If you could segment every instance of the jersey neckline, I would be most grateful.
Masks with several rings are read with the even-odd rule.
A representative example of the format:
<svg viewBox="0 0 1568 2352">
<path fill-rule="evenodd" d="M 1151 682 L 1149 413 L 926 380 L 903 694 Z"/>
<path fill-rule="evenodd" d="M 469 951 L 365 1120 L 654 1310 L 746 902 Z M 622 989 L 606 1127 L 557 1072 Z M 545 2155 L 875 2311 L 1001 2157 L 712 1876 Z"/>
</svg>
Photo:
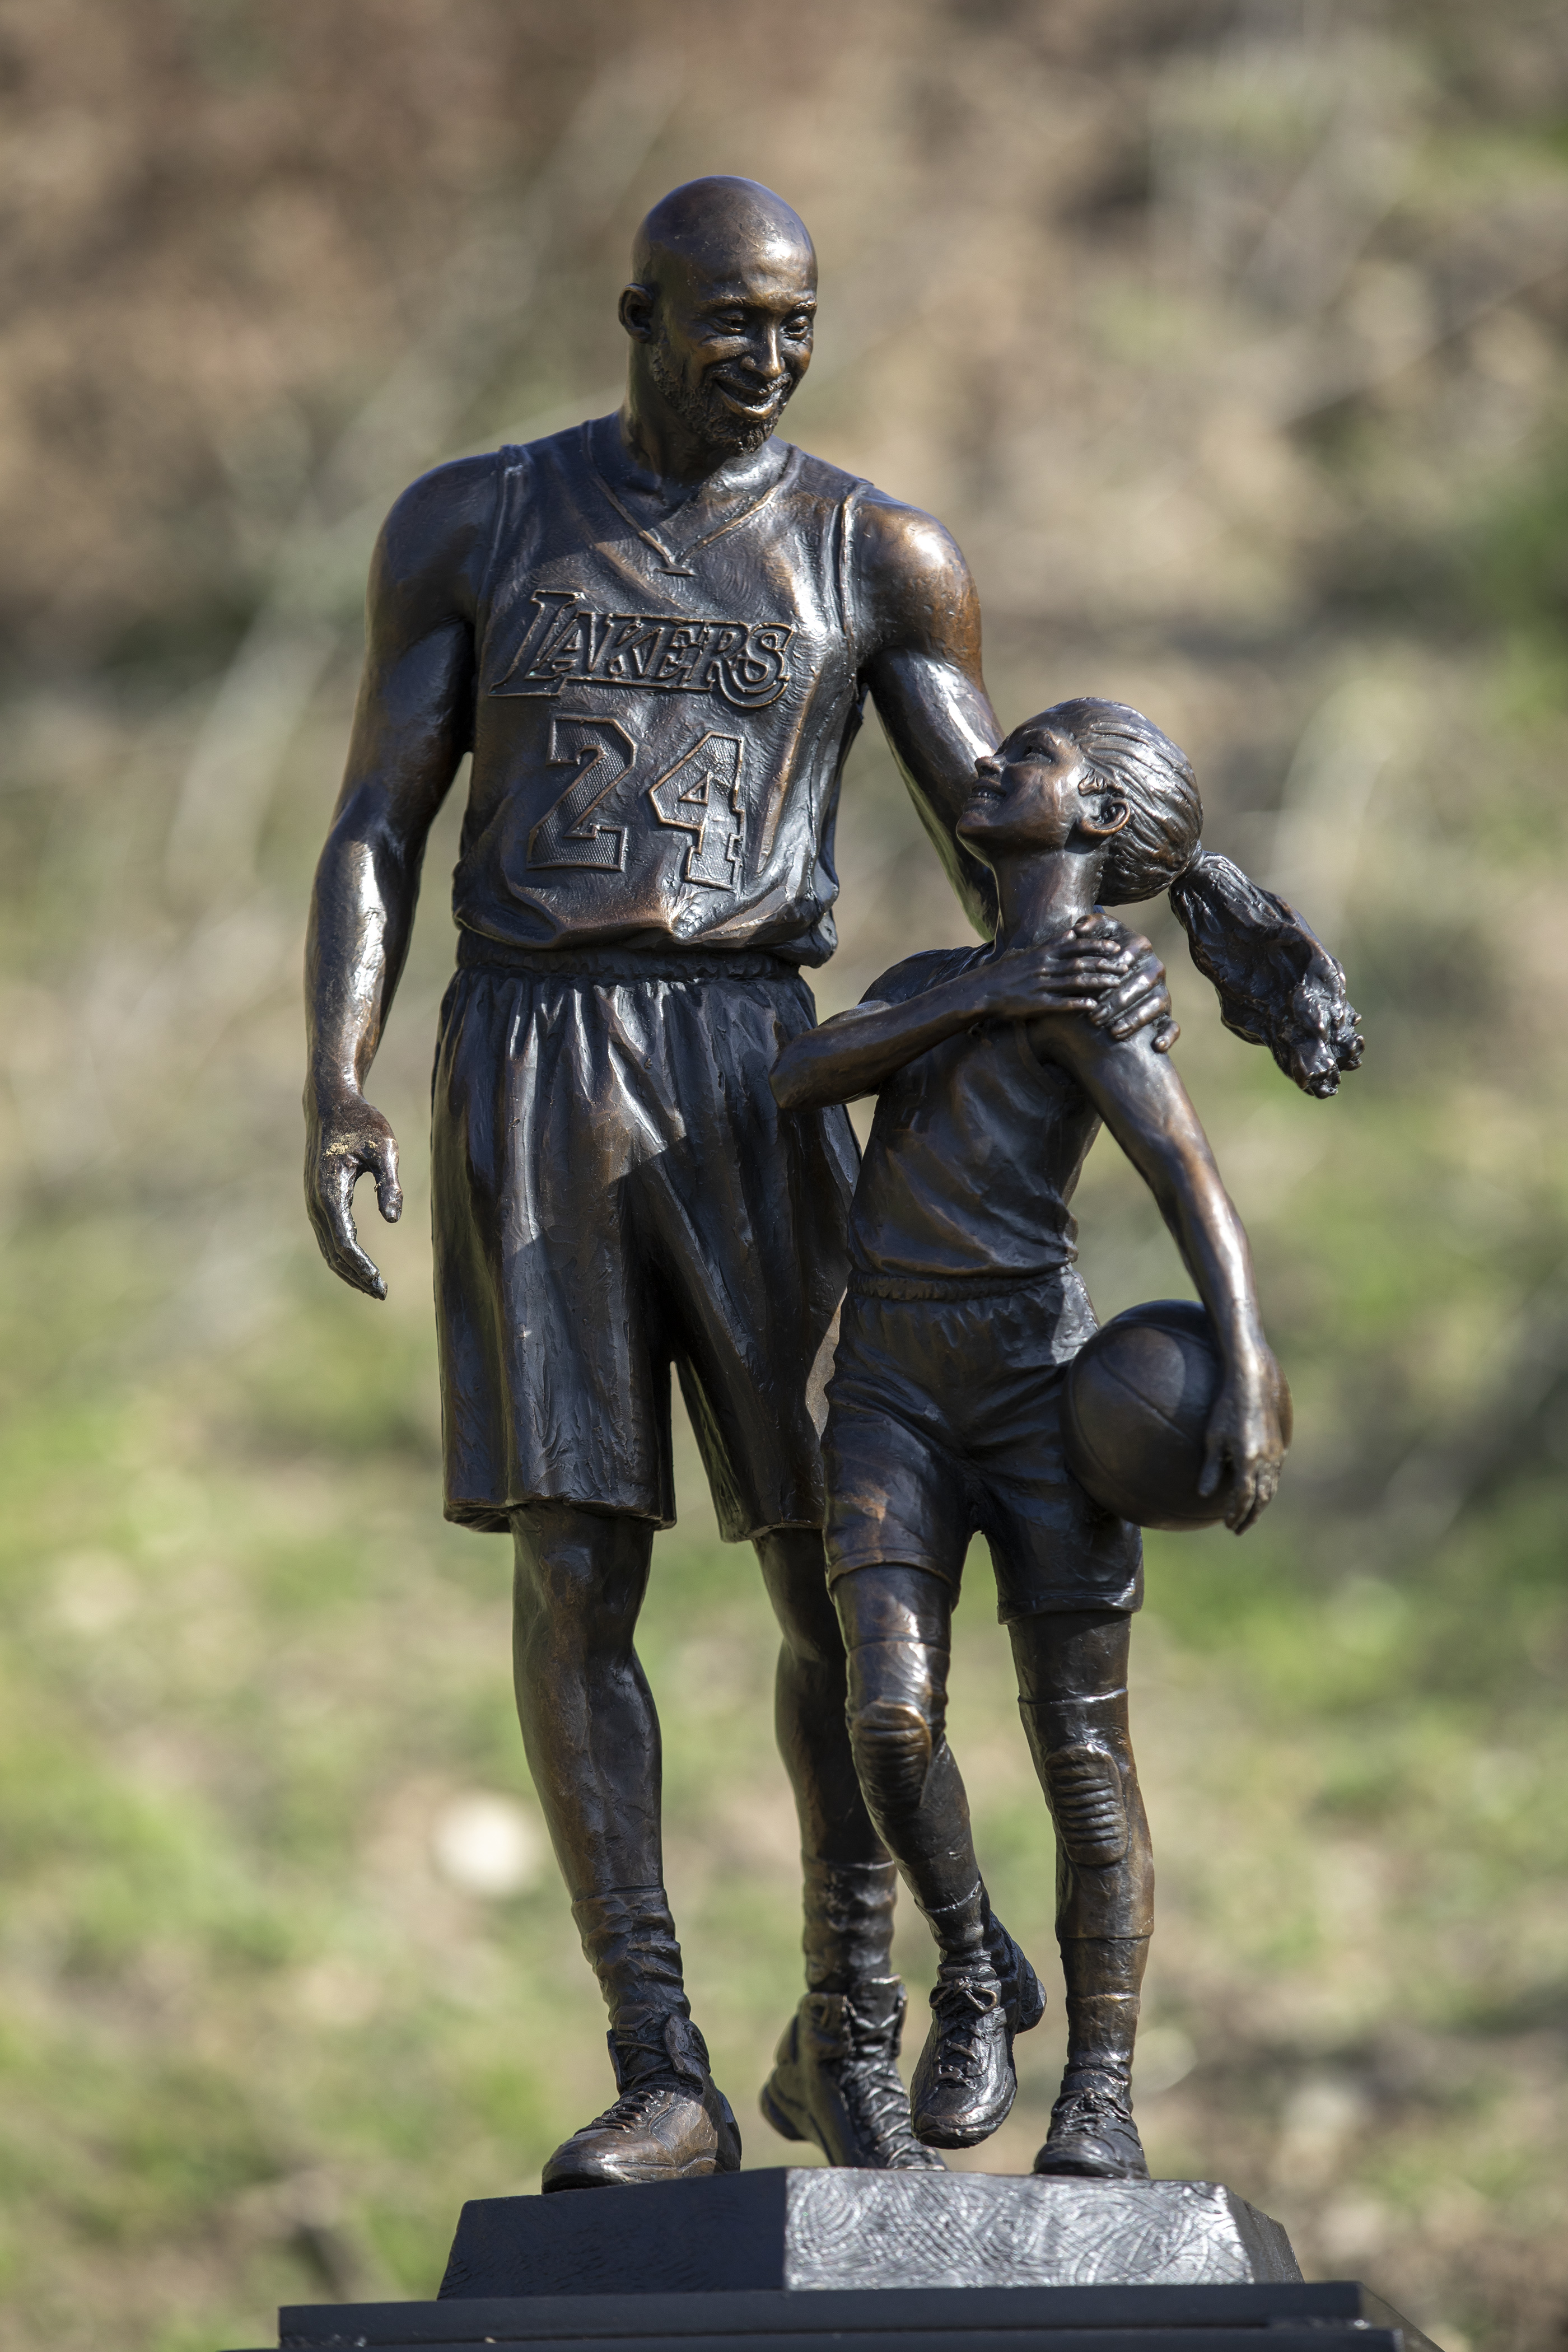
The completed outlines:
<svg viewBox="0 0 1568 2352">
<path fill-rule="evenodd" d="M 795 445 L 782 444 L 786 453 L 784 462 L 766 487 L 735 511 L 726 512 L 715 525 L 677 545 L 677 535 L 667 522 L 660 534 L 639 521 L 610 482 L 595 445 L 596 426 L 607 420 L 587 420 L 580 428 L 582 452 L 586 467 L 607 501 L 644 544 L 658 556 L 667 576 L 693 577 L 689 557 L 745 523 L 762 510 L 793 478 L 801 458 Z M 673 510 L 670 522 L 688 509 L 699 492 Z"/>
</svg>

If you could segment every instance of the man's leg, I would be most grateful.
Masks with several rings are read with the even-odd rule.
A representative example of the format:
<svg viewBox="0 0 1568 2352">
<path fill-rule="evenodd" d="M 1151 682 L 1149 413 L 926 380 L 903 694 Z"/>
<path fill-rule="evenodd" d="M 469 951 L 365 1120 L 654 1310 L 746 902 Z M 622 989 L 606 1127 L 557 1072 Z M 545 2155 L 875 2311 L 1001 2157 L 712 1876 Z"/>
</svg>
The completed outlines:
<svg viewBox="0 0 1568 2352">
<path fill-rule="evenodd" d="M 1136 1775 L 1128 1723 L 1127 1669 L 1131 1618 L 1121 1612 L 1089 1611 L 1019 1619 L 1010 1626 L 1019 1682 L 1020 1707 L 1037 1772 L 1055 1822 L 1058 1845 L 1058 1930 L 1066 1982 L 1068 2043 L 1062 2089 L 1036 2171 L 1102 2177 L 1147 2177 L 1147 2167 L 1131 2109 L 1131 2076 L 1142 1984 L 1152 1920 L 1153 1874 L 1148 1827 Z"/>
<path fill-rule="evenodd" d="M 823 1539 L 815 1529 L 773 1529 L 756 1540 L 760 1565 L 783 1637 L 775 1681 L 775 1727 L 801 1824 L 807 1993 L 782 2039 L 774 2069 L 761 2096 L 763 2115 L 785 2137 L 814 2139 L 832 2163 L 874 2168 L 940 2168 L 940 2161 L 912 2137 L 906 2095 L 897 2066 L 906 2000 L 890 1959 L 897 1872 L 872 1823 L 856 1771 L 846 1717 L 847 1681 L 843 1638 L 827 1585 Z"/>
<path fill-rule="evenodd" d="M 841 1575 L 834 1590 L 847 1650 L 849 1727 L 854 1757 L 869 1811 L 937 1937 L 942 1957 L 931 2002 L 932 2024 L 910 2088 L 915 2131 L 928 2146 L 972 2147 L 990 2136 L 1010 2109 L 1017 2086 L 1011 2055 L 1014 2034 L 1037 2022 L 1044 2003 L 1029 1964 L 992 1913 L 976 1862 L 963 1782 L 944 1735 L 952 1595 L 945 1580 L 925 1570 L 883 1563 Z"/>
<path fill-rule="evenodd" d="M 709 2074 L 707 2048 L 689 2019 L 678 1941 L 662 1881 L 660 1742 L 657 1713 L 633 1643 L 647 1584 L 654 1528 L 650 1520 L 542 1503 L 514 1512 L 514 1674 L 519 1714 L 530 1768 L 572 1901 L 574 1920 L 611 2013 L 610 2048 L 620 2097 L 613 2107 L 563 2146 L 545 2168 L 545 2189 L 693 2176 L 738 2167 L 741 2146 L 732 2116 Z"/>
</svg>

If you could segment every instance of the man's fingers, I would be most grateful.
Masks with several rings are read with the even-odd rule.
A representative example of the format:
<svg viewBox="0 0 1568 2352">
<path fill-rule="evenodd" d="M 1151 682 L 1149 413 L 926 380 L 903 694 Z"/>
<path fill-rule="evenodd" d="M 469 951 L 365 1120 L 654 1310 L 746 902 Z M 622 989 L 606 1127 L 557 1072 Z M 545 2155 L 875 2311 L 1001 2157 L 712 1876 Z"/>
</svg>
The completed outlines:
<svg viewBox="0 0 1568 2352">
<path fill-rule="evenodd" d="M 1144 989 L 1130 997 L 1125 990 L 1116 998 L 1100 1003 L 1099 1025 L 1107 1029 L 1118 1040 L 1130 1036 L 1139 1029 L 1165 1018 L 1169 1014 L 1170 998 L 1163 987 Z"/>
<path fill-rule="evenodd" d="M 374 1139 L 366 1152 L 366 1172 L 373 1173 L 376 1185 L 378 1207 L 383 1219 L 390 1223 L 397 1222 L 402 1213 L 403 1199 L 398 1178 L 396 1140 L 389 1134 Z"/>
<path fill-rule="evenodd" d="M 1160 1009 L 1169 1002 L 1163 992 L 1151 990 L 1142 993 L 1130 1003 L 1101 1003 L 1097 1025 L 1106 1028 L 1113 1039 L 1121 1041 L 1133 1034 L 1140 1028 L 1163 1016 Z"/>
<path fill-rule="evenodd" d="M 325 1255 L 339 1276 L 376 1299 L 385 1298 L 385 1283 L 378 1268 L 360 1244 L 353 1213 L 353 1193 L 360 1173 L 365 1172 L 355 1160 L 339 1159 L 333 1160 L 321 1194 L 327 1231 L 324 1239 Z"/>
<path fill-rule="evenodd" d="M 1166 1015 L 1159 1023 L 1155 1029 L 1152 1043 L 1154 1052 L 1163 1055 L 1168 1054 L 1181 1035 L 1180 1024 L 1172 1016 Z"/>
</svg>

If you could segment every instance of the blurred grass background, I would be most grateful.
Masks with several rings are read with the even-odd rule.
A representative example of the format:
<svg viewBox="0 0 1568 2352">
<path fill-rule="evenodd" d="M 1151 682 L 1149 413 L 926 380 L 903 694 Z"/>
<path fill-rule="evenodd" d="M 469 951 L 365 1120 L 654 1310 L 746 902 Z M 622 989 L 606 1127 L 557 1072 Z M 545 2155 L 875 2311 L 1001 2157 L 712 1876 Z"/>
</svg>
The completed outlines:
<svg viewBox="0 0 1568 2352">
<path fill-rule="evenodd" d="M 622 371 L 614 308 L 630 229 L 667 185 L 736 169 L 780 187 L 812 223 L 825 267 L 818 356 L 791 436 L 942 515 L 981 583 L 988 672 L 1007 723 L 1067 691 L 1149 709 L 1192 751 L 1210 808 L 1207 839 L 1299 899 L 1352 971 L 1371 1050 L 1331 1106 L 1297 1097 L 1260 1055 L 1222 1034 L 1210 997 L 1159 924 L 1187 1030 L 1181 1059 L 1253 1237 L 1300 1432 L 1284 1494 L 1262 1528 L 1152 1543 L 1136 1733 L 1161 1869 L 1139 2105 L 1155 2170 L 1223 2178 L 1288 2223 L 1310 2274 L 1363 2273 L 1455 2352 L 1547 2352 L 1568 2319 L 1568 19 L 1537 0 L 0 0 L 0 2347 L 202 2352 L 271 2336 L 270 2305 L 333 2296 L 429 2296 L 463 2196 L 531 2189 L 549 2148 L 604 2101 L 602 2014 L 543 1847 L 510 1717 L 505 1545 L 443 1527 L 426 1234 L 424 1090 L 450 952 L 455 801 L 433 845 L 423 921 L 373 1088 L 405 1146 L 409 1212 L 374 1227 L 391 1302 L 337 1286 L 300 1213 L 299 964 L 305 893 L 338 774 L 359 654 L 363 566 L 393 495 L 425 465 L 613 405 Z M 793 2155 L 748 2116 L 798 1976 L 794 1821 L 770 1746 L 772 1638 L 750 1554 L 716 1541 L 700 1481 L 658 1552 L 644 1651 L 665 1714 L 671 1878 L 699 2013 L 760 2163 Z M 1050 1958 L 1051 1863 L 979 1558 L 955 1664 L 954 1735 L 1005 1914 Z M 963 935 L 884 752 L 857 749 L 845 797 L 843 949 L 820 987 L 826 1011 L 910 947 Z M 1103 1143 L 1081 1197 L 1086 1266 L 1100 1313 L 1185 1286 L 1147 1199 Z M 1010 2126 L 974 2160 L 1023 2168 L 1044 2135 L 1058 2022 L 1020 2045 L 1024 2091 Z M 901 1947 L 917 2002 L 931 1974 L 918 1920 Z"/>
</svg>

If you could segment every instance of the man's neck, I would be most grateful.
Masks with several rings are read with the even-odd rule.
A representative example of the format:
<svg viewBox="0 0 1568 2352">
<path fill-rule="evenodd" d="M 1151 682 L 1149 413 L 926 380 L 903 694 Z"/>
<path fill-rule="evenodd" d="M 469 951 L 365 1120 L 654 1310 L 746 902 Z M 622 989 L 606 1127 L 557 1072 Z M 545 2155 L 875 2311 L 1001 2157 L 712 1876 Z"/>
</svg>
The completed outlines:
<svg viewBox="0 0 1568 2352">
<path fill-rule="evenodd" d="M 1000 919 L 995 944 L 1003 951 L 1030 947 L 1068 929 L 1079 918 L 1094 911 L 1103 868 L 1103 851 L 1089 853 L 1066 849 L 1054 852 L 1035 853 L 1016 861 L 999 859 L 995 867 Z"/>
<path fill-rule="evenodd" d="M 658 388 L 633 371 L 617 418 L 623 446 L 633 464 L 648 474 L 667 491 L 688 492 L 720 476 L 741 486 L 753 473 L 766 473 L 777 461 L 771 439 L 752 452 L 706 440 L 673 409 Z"/>
</svg>

